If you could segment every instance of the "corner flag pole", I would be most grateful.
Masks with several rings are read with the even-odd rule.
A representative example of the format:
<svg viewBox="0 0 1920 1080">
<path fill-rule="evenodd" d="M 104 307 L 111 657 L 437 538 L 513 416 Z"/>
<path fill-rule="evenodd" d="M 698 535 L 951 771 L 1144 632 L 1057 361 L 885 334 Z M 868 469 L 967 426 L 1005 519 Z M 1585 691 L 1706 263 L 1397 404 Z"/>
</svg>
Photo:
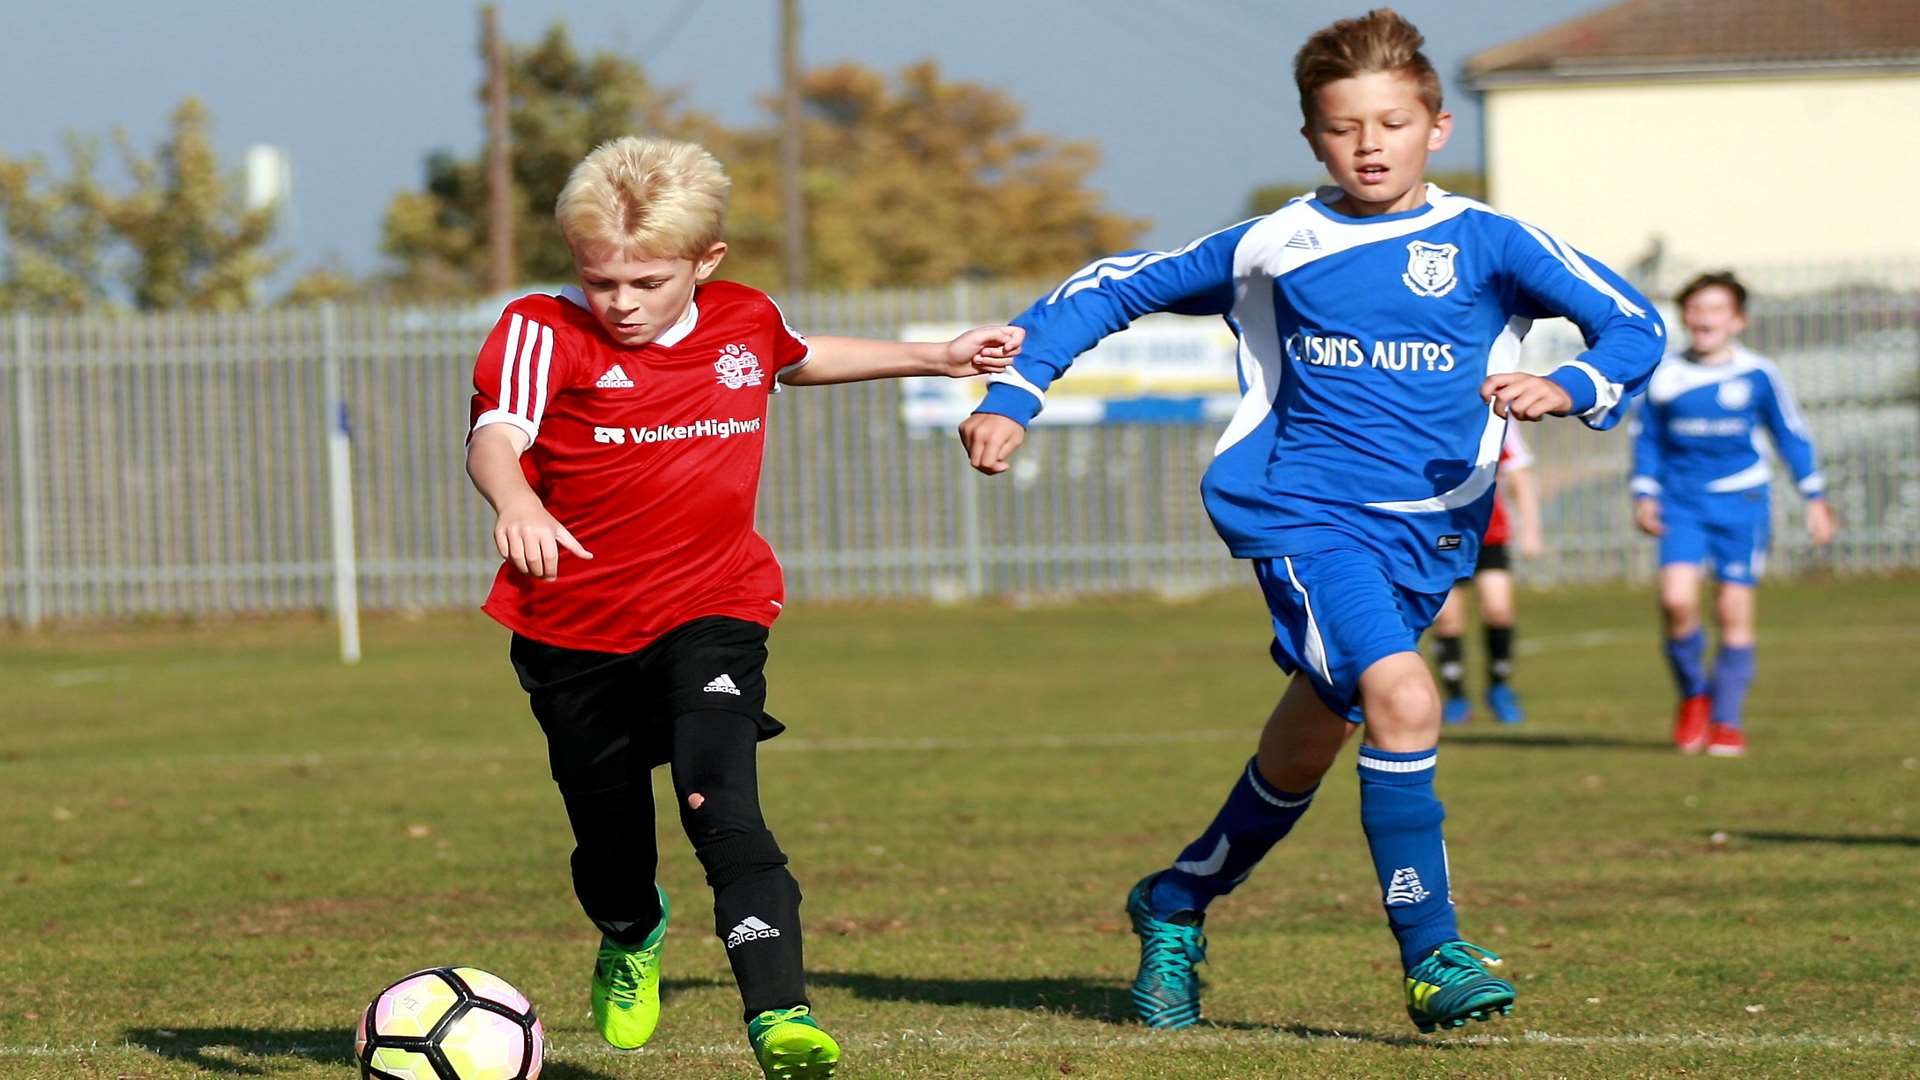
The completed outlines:
<svg viewBox="0 0 1920 1080">
<path fill-rule="evenodd" d="M 339 632 L 340 656 L 343 663 L 356 664 L 361 656 L 357 596 L 357 572 L 354 541 L 349 414 L 339 356 L 336 310 L 331 303 L 321 305 L 324 395 L 328 428 L 327 442 L 330 522 L 334 585 L 333 606 Z"/>
</svg>

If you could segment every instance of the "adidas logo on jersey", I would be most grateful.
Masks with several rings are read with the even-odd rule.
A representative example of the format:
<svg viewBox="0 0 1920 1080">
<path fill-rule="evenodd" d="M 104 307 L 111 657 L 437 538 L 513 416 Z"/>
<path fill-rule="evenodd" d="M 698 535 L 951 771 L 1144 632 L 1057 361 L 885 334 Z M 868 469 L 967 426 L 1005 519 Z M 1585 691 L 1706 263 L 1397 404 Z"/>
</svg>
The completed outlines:
<svg viewBox="0 0 1920 1080">
<path fill-rule="evenodd" d="M 1291 249 L 1320 251 L 1322 246 L 1315 232 L 1310 229 L 1302 228 L 1293 234 L 1284 246 Z"/>
<path fill-rule="evenodd" d="M 635 386 L 634 381 L 626 374 L 621 366 L 617 364 L 599 378 L 595 384 L 596 388 L 604 389 L 617 388 L 631 388 Z"/>
<path fill-rule="evenodd" d="M 728 674 L 723 673 L 712 680 L 703 688 L 705 693 L 722 693 L 740 696 L 740 690 Z"/>
<path fill-rule="evenodd" d="M 1405 867 L 1396 870 L 1390 880 L 1385 896 L 1384 902 L 1386 906 L 1418 904 L 1432 894 L 1425 889 L 1415 869 L 1411 867 Z"/>
<path fill-rule="evenodd" d="M 731 949 L 746 942 L 780 937 L 780 931 L 755 916 L 748 916 L 739 923 L 728 933 L 725 943 L 727 949 Z"/>
</svg>

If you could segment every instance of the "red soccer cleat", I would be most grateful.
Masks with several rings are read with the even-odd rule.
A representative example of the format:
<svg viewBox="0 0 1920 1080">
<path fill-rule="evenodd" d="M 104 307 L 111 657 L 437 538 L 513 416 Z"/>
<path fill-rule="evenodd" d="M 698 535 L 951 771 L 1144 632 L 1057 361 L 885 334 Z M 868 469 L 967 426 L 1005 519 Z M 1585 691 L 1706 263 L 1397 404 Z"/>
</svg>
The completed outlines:
<svg viewBox="0 0 1920 1080">
<path fill-rule="evenodd" d="M 1706 750 L 1709 755 L 1719 757 L 1740 757 L 1746 753 L 1746 742 L 1741 728 L 1713 723 L 1708 736 Z"/>
<path fill-rule="evenodd" d="M 1702 693 L 1682 699 L 1676 713 L 1673 732 L 1674 745 L 1683 753 L 1697 753 L 1707 748 L 1709 740 L 1708 732 L 1711 709 L 1711 697 Z"/>
</svg>

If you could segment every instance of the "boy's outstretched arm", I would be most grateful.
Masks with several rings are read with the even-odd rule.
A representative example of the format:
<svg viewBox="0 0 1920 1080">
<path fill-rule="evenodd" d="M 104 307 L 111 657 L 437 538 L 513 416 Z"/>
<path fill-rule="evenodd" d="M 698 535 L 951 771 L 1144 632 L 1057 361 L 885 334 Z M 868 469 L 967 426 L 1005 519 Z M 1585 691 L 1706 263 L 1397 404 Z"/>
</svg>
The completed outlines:
<svg viewBox="0 0 1920 1080">
<path fill-rule="evenodd" d="M 467 452 L 467 470 L 477 489 L 495 510 L 497 516 L 492 535 L 500 556 L 531 577 L 553 581 L 558 575 L 558 554 L 560 547 L 583 559 L 593 558 L 562 524 L 553 518 L 528 484 L 518 459 L 530 443 L 526 433 L 508 423 L 485 424 L 471 435 Z"/>
<path fill-rule="evenodd" d="M 972 329 L 947 342 L 903 342 L 841 337 L 810 337 L 807 362 L 782 370 L 779 381 L 788 385 L 821 385 L 900 377 L 935 376 L 958 378 L 1003 372 L 1020 352 L 1026 331 L 1016 326 L 994 325 Z"/>
<path fill-rule="evenodd" d="M 1505 285 L 1512 290 L 1512 310 L 1527 318 L 1566 317 L 1580 327 L 1588 350 L 1543 377 L 1514 372 L 1490 377 L 1482 386 L 1482 395 L 1500 416 L 1534 421 L 1549 415 L 1576 415 L 1596 431 L 1611 428 L 1621 420 L 1625 404 L 1642 389 L 1666 350 L 1665 326 L 1649 302 L 1614 272 L 1533 226 L 1511 220 L 1504 253 Z"/>
<path fill-rule="evenodd" d="M 1023 442 L 1025 426 L 1043 409 L 1046 392 L 1080 354 L 1144 314 L 1167 311 L 1196 315 L 1226 315 L 1232 308 L 1236 293 L 1235 253 L 1241 238 L 1259 219 L 1253 219 L 1203 237 L 1177 250 L 1135 252 L 1096 260 L 1077 271 L 1012 322 L 1028 334 L 1023 352 L 1008 370 L 994 376 L 983 403 L 959 428 L 972 467 L 991 475 L 1007 470 L 1007 457 Z"/>
</svg>

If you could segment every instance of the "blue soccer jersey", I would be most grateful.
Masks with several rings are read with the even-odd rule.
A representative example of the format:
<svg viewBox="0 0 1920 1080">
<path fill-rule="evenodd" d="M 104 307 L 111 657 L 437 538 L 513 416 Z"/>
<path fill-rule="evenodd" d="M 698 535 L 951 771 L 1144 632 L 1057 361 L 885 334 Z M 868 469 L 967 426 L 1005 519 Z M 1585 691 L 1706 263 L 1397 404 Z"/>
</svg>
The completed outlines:
<svg viewBox="0 0 1920 1080">
<path fill-rule="evenodd" d="M 1517 369 L 1522 338 L 1534 319 L 1565 315 L 1581 328 L 1589 349 L 1548 376 L 1569 393 L 1575 413 L 1593 428 L 1611 428 L 1665 351 L 1663 325 L 1649 303 L 1613 273 L 1545 232 L 1430 185 L 1427 206 L 1368 219 L 1341 215 L 1328 205 L 1337 188 L 1297 198 L 1276 212 L 1205 236 L 1177 250 L 1117 256 L 1088 264 L 1013 321 L 1028 331 L 1024 352 L 1011 370 L 996 377 L 980 409 L 1026 423 L 1043 409 L 1047 390 L 1079 354 L 1142 314 L 1159 311 L 1222 315 L 1237 336 L 1241 404 L 1218 442 L 1201 490 L 1214 525 L 1235 557 L 1261 559 L 1356 546 L 1376 553 L 1398 586 L 1441 593 L 1472 570 L 1489 513 L 1505 425 L 1477 395 L 1484 377 Z"/>
<path fill-rule="evenodd" d="M 1650 380 L 1644 404 L 1635 412 L 1632 424 L 1634 462 L 1631 488 L 1636 496 L 1652 497 L 1708 514 L 1716 504 L 1736 502 L 1714 497 L 1739 493 L 1765 493 L 1772 476 L 1761 434 L 1764 428 L 1792 472 L 1803 495 L 1816 498 L 1824 493 L 1824 480 L 1817 467 L 1814 447 L 1802 414 L 1772 362 L 1736 344 L 1731 359 L 1723 363 L 1701 364 L 1680 353 L 1664 359 Z"/>
</svg>

